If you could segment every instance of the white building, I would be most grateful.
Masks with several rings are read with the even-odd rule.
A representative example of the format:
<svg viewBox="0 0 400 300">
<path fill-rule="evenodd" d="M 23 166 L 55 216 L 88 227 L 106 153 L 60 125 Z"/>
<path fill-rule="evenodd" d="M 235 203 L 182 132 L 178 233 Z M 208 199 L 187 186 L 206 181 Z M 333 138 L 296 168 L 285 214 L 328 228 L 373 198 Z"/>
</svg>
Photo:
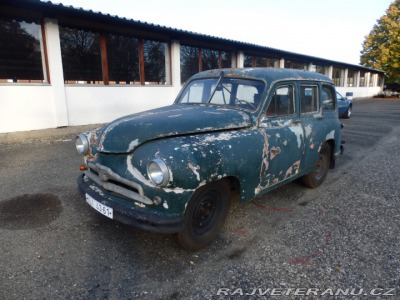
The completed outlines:
<svg viewBox="0 0 400 300">
<path fill-rule="evenodd" d="M 171 104 L 185 80 L 199 71 L 216 68 L 235 67 L 271 67 L 305 69 L 325 74 L 332 78 L 340 93 L 353 92 L 355 98 L 368 97 L 378 94 L 383 87 L 384 75 L 383 71 L 363 67 L 241 42 L 223 39 L 126 19 L 37 0 L 2 0 L 0 4 L 0 133 L 102 123 L 107 122 L 124 115 Z"/>
</svg>

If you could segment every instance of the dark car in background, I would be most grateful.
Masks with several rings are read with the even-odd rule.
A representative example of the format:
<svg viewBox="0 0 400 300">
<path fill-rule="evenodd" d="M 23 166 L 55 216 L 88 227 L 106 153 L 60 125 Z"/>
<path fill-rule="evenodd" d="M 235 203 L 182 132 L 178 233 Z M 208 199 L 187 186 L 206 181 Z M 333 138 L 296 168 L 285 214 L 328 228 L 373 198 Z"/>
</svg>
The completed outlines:
<svg viewBox="0 0 400 300">
<path fill-rule="evenodd" d="M 336 92 L 337 97 L 337 101 L 339 116 L 341 118 L 346 118 L 346 119 L 350 118 L 350 117 L 352 113 L 352 101 L 345 97 L 343 97 L 340 93 Z"/>
</svg>

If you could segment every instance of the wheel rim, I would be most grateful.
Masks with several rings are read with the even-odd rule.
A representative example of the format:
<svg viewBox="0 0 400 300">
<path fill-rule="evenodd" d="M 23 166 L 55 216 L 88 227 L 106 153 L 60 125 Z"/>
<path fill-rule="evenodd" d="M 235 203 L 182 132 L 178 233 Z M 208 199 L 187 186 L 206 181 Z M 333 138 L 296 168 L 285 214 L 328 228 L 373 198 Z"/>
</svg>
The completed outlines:
<svg viewBox="0 0 400 300">
<path fill-rule="evenodd" d="M 218 192 L 214 190 L 209 190 L 203 195 L 196 205 L 193 212 L 192 221 L 193 229 L 197 234 L 201 234 L 208 231 L 213 225 L 213 221 L 217 218 L 220 210 L 218 203 Z"/>
<path fill-rule="evenodd" d="M 350 117 L 351 113 L 351 107 L 349 107 L 348 110 L 347 116 Z"/>
</svg>

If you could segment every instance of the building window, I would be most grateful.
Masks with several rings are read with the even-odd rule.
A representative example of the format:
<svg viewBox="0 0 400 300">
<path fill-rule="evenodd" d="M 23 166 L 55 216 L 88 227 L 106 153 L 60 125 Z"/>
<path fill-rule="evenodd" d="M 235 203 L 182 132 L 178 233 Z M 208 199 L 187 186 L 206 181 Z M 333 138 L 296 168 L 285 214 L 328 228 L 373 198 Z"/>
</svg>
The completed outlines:
<svg viewBox="0 0 400 300">
<path fill-rule="evenodd" d="M 365 78 L 366 72 L 362 71 L 360 71 L 359 87 L 364 87 L 366 86 L 366 82 Z"/>
<path fill-rule="evenodd" d="M 202 71 L 206 70 L 217 69 L 219 68 L 219 51 L 217 50 L 206 49 L 202 49 Z"/>
<path fill-rule="evenodd" d="M 221 68 L 231 68 L 232 66 L 232 56 L 231 52 L 220 51 L 221 59 Z"/>
<path fill-rule="evenodd" d="M 45 49 L 43 37 L 42 28 L 39 21 L 32 22 L 28 21 L 21 21 L 0 19 L 0 83 L 44 83 L 48 81 L 47 78 L 45 53 Z"/>
<path fill-rule="evenodd" d="M 286 60 L 285 58 L 285 63 L 284 68 L 298 69 L 301 70 L 307 70 L 307 64 L 305 63 L 300 62 L 292 60 Z"/>
<path fill-rule="evenodd" d="M 370 74 L 369 79 L 369 85 L 367 86 L 372 87 L 374 86 L 374 77 L 375 79 L 374 74 L 370 73 L 368 74 Z"/>
<path fill-rule="evenodd" d="M 193 75 L 199 72 L 199 48 L 188 46 L 181 45 L 180 48 L 180 54 L 181 76 L 181 82 L 183 83 Z"/>
<path fill-rule="evenodd" d="M 95 83 L 101 83 L 103 78 L 102 75 L 102 71 L 100 45 L 100 34 L 98 33 L 80 29 L 70 28 L 59 26 L 62 59 L 64 78 L 65 83 L 84 83 L 88 84 Z"/>
<path fill-rule="evenodd" d="M 72 28 L 59 26 L 60 36 L 61 50 L 65 83 L 80 84 L 166 84 L 170 84 L 170 63 L 169 44 L 161 41 L 137 39 L 133 37 L 107 33 L 94 32 L 86 29 Z"/>
<path fill-rule="evenodd" d="M 348 70 L 347 85 L 349 87 L 354 87 L 355 85 L 356 71 L 351 69 Z"/>
<path fill-rule="evenodd" d="M 159 41 L 148 40 L 144 40 L 143 44 L 144 54 L 144 78 L 145 84 L 170 84 L 168 75 L 170 71 L 169 62 L 169 50 L 168 43 L 163 42 Z"/>
<path fill-rule="evenodd" d="M 244 55 L 244 67 L 254 67 L 255 63 L 254 60 L 255 62 L 255 58 L 254 56 Z"/>
<path fill-rule="evenodd" d="M 272 58 L 267 57 L 269 56 L 258 56 L 246 55 L 245 53 L 244 58 L 244 67 L 277 67 L 276 64 L 278 61 L 278 59 Z"/>
<path fill-rule="evenodd" d="M 383 79 L 384 79 L 382 75 L 378 74 L 377 76 L 378 76 L 377 82 L 377 86 L 379 87 L 383 87 Z"/>
<path fill-rule="evenodd" d="M 109 84 L 140 84 L 139 59 L 138 41 L 136 38 L 111 34 L 106 34 L 107 56 L 109 79 Z"/>
<path fill-rule="evenodd" d="M 267 58 L 265 57 L 256 57 L 255 60 L 255 67 L 267 67 Z"/>
<path fill-rule="evenodd" d="M 205 70 L 227 68 L 231 68 L 232 64 L 231 60 L 232 56 L 230 52 L 220 51 L 222 50 L 200 48 L 181 44 L 180 47 L 180 55 L 181 77 L 181 83 L 185 82 L 193 75 L 197 73 Z"/>
<path fill-rule="evenodd" d="M 313 71 L 320 74 L 325 75 L 325 66 L 319 65 L 313 65 Z"/>
<path fill-rule="evenodd" d="M 343 80 L 341 80 L 342 70 L 343 69 L 337 68 L 333 68 L 332 76 L 332 80 L 336 86 L 343 86 Z"/>
</svg>

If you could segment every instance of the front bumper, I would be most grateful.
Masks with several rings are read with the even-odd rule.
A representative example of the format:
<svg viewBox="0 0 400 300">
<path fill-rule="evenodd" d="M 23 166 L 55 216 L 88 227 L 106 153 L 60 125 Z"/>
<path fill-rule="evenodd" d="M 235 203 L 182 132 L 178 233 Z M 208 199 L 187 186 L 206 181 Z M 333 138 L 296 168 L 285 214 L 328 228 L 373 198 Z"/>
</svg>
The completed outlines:
<svg viewBox="0 0 400 300">
<path fill-rule="evenodd" d="M 104 192 L 99 193 L 100 186 L 99 186 L 88 178 L 84 179 L 85 174 L 81 174 L 77 179 L 78 187 L 83 198 L 85 198 L 85 194 L 87 194 L 101 203 L 113 209 L 113 219 L 125 224 L 149 231 L 161 233 L 176 233 L 184 230 L 184 220 L 183 216 L 171 215 L 165 215 L 155 211 L 145 211 L 142 209 L 136 208 L 134 204 L 130 205 L 125 205 L 116 201 L 113 201 L 111 197 L 107 197 Z"/>
</svg>

